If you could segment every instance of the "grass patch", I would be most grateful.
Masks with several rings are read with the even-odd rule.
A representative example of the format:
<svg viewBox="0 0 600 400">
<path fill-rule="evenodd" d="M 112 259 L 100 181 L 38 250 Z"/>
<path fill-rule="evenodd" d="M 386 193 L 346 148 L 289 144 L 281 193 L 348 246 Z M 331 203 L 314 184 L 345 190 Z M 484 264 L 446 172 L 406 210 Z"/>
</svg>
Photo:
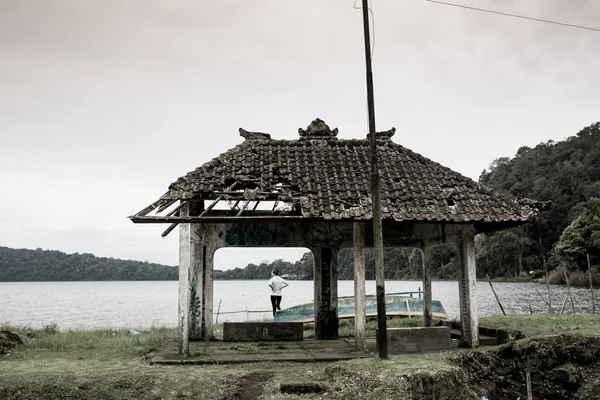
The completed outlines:
<svg viewBox="0 0 600 400">
<path fill-rule="evenodd" d="M 466 399 L 473 394 L 466 392 L 470 383 L 460 366 L 448 360 L 450 354 L 470 354 L 470 350 L 456 350 L 426 354 L 390 356 L 389 360 L 363 359 L 332 363 L 259 363 L 235 365 L 173 366 L 151 366 L 145 358 L 164 341 L 177 341 L 177 330 L 173 328 L 156 328 L 141 331 L 140 336 L 130 336 L 127 330 L 66 331 L 62 332 L 57 329 L 34 329 L 2 327 L 19 334 L 25 344 L 0 357 L 0 398 L 13 399 L 39 398 L 50 399 L 121 399 L 125 398 L 166 399 L 194 398 L 211 399 L 234 398 L 244 391 L 241 383 L 251 381 L 248 377 L 260 373 L 270 378 L 261 384 L 263 399 L 271 400 L 291 398 L 278 392 L 279 384 L 299 377 L 322 383 L 331 389 L 317 396 L 322 398 L 343 399 L 404 398 L 408 399 L 441 398 Z M 481 325 L 521 330 L 527 337 L 570 332 L 586 334 L 600 332 L 600 315 L 520 315 L 481 318 Z M 395 318 L 388 320 L 388 327 L 422 326 L 421 318 Z M 230 344 L 236 351 L 261 352 L 263 343 L 241 342 Z M 340 335 L 352 336 L 354 328 L 353 320 L 340 321 Z M 376 321 L 369 321 L 367 328 L 370 336 L 375 336 Z M 314 331 L 313 324 L 305 324 L 305 333 Z"/>
<path fill-rule="evenodd" d="M 258 345 L 254 343 L 250 342 L 246 342 L 242 343 L 235 343 L 231 345 L 231 349 L 242 352 L 246 353 L 253 354 L 259 353 L 260 350 Z"/>
<path fill-rule="evenodd" d="M 480 319 L 480 325 L 495 328 L 506 328 L 521 331 L 526 337 L 558 334 L 563 333 L 600 334 L 600 315 L 509 315 L 505 316 L 499 316 L 485 317 Z"/>
</svg>

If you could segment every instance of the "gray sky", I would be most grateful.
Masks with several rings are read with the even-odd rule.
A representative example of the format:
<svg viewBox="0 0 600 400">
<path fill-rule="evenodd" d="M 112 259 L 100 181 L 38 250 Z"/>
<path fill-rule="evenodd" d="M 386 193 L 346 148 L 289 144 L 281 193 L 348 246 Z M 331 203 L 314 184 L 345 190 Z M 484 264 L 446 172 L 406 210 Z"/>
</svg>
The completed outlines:
<svg viewBox="0 0 600 400">
<path fill-rule="evenodd" d="M 126 218 L 161 196 L 171 182 L 240 142 L 238 127 L 271 133 L 272 137 L 292 139 L 316 117 L 322 118 L 344 138 L 364 138 L 367 125 L 362 13 L 352 8 L 354 0 L 221 0 L 217 1 L 95 0 L 0 0 L 0 245 L 21 248 L 41 248 L 171 264 L 177 264 L 177 233 L 160 239 L 164 225 L 135 225 Z M 476 180 L 494 158 L 514 155 L 520 146 L 567 138 L 600 118 L 600 33 L 483 13 L 415 0 L 373 0 L 375 41 L 373 61 L 377 130 L 398 129 L 394 141 Z M 461 4 L 593 27 L 600 26 L 600 0 L 455 0 Z M 267 259 L 299 257 L 303 250 L 218 251 L 216 268 L 225 269 Z"/>
</svg>

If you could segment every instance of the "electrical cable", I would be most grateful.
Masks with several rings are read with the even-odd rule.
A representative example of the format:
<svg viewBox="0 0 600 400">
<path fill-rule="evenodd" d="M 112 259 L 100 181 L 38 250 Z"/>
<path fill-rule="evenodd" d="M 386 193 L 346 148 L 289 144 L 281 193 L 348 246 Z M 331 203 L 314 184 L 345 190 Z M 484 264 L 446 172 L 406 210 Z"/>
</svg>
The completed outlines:
<svg viewBox="0 0 600 400">
<path fill-rule="evenodd" d="M 435 0 L 425 0 L 425 1 L 444 5 L 462 8 L 478 11 L 496 14 L 511 17 L 524 19 L 553 24 L 575 28 L 600 32 L 600 28 L 596 28 L 588 27 L 580 25 L 570 24 L 549 20 L 541 19 L 520 15 L 496 11 L 468 6 L 452 3 Z"/>
<path fill-rule="evenodd" d="M 370 29 L 372 33 L 371 34 L 371 59 L 373 58 L 375 42 L 375 31 L 374 14 L 372 8 L 372 3 L 368 7 L 368 11 L 370 12 L 371 18 L 371 24 Z M 361 10 L 362 6 L 360 7 L 356 7 L 358 0 L 355 0 L 353 7 L 355 9 Z M 370 4 L 372 0 L 368 0 Z"/>
</svg>

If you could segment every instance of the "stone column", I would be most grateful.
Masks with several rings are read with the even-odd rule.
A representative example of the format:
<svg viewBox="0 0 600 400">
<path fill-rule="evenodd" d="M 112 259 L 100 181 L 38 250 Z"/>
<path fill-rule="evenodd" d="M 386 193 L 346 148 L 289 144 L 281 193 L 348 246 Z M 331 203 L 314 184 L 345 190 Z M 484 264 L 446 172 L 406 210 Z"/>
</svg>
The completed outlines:
<svg viewBox="0 0 600 400">
<path fill-rule="evenodd" d="M 431 269 L 429 263 L 431 256 L 432 246 L 427 245 L 421 250 L 423 269 L 423 307 L 424 327 L 432 327 L 432 288 Z"/>
<path fill-rule="evenodd" d="M 189 317 L 190 313 L 189 286 L 189 274 L 191 262 L 190 224 L 179 224 L 179 272 L 178 309 L 178 326 L 179 330 L 178 341 L 178 354 L 185 356 L 189 356 L 189 346 L 190 328 Z M 180 209 L 180 216 L 189 216 L 189 205 L 186 204 Z"/>
<path fill-rule="evenodd" d="M 461 330 L 461 341 L 463 346 L 471 348 L 477 347 L 479 342 L 478 337 L 478 323 L 477 306 L 476 283 L 475 247 L 474 242 L 474 230 L 473 226 L 467 226 L 459 234 L 457 242 L 457 246 L 459 262 L 458 270 L 459 274 L 460 304 Z"/>
<path fill-rule="evenodd" d="M 338 251 L 327 247 L 319 247 L 312 250 L 314 257 L 314 273 L 315 299 L 314 304 L 315 326 L 315 335 L 317 339 L 337 339 L 338 335 L 337 302 L 337 257 Z"/>
<path fill-rule="evenodd" d="M 354 260 L 354 285 L 355 317 L 355 346 L 358 351 L 367 351 L 366 340 L 366 302 L 365 298 L 366 294 L 365 283 L 365 268 L 364 245 L 365 224 L 356 222 L 353 224 Z"/>
</svg>

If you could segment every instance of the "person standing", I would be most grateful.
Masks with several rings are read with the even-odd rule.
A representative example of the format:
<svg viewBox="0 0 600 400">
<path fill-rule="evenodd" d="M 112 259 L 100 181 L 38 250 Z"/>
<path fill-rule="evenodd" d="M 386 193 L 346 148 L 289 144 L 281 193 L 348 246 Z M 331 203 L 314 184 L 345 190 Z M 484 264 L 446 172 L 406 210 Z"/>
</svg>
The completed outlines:
<svg viewBox="0 0 600 400">
<path fill-rule="evenodd" d="M 271 278 L 269 281 L 269 286 L 271 289 L 271 302 L 273 310 L 273 316 L 275 316 L 277 310 L 281 310 L 280 306 L 282 297 L 282 289 L 290 285 L 286 281 L 279 276 L 279 270 L 275 269 L 271 271 Z"/>
</svg>

